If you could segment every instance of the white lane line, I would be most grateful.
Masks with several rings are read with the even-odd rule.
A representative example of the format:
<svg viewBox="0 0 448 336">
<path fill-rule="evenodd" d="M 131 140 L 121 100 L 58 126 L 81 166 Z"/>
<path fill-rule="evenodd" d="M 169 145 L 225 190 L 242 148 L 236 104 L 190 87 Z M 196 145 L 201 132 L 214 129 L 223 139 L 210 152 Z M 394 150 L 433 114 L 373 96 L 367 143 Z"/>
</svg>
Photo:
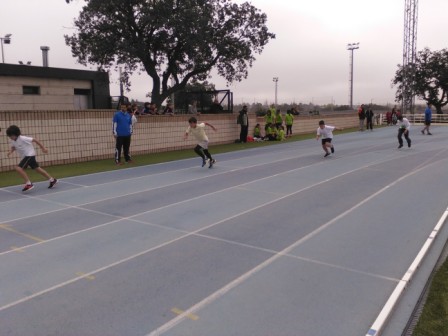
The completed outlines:
<svg viewBox="0 0 448 336">
<path fill-rule="evenodd" d="M 80 184 L 79 186 L 92 189 L 99 186 L 107 185 L 117 183 L 121 183 L 138 179 L 143 179 L 151 177 L 156 177 L 161 175 L 180 172 L 188 170 L 193 170 L 198 167 L 187 167 L 179 169 L 140 176 L 132 178 L 133 177 L 117 180 L 119 181 L 111 181 L 98 184 L 85 186 Z M 272 164 L 293 159 L 298 159 L 303 156 L 308 156 L 315 152 L 313 150 L 309 150 L 305 153 L 301 153 L 300 155 L 293 155 L 279 160 L 274 158 L 271 161 L 245 167 L 228 167 L 231 171 L 214 174 L 208 176 L 216 176 L 245 169 L 249 169 L 268 164 Z M 351 153 L 351 157 L 361 154 L 363 154 L 371 148 L 378 146 L 377 144 L 366 147 L 362 150 L 355 151 Z M 113 173 L 123 171 L 122 169 L 117 171 L 108 171 L 83 175 L 84 176 Z M 40 195 L 45 196 L 72 192 L 75 190 L 70 190 L 56 191 L 50 194 Z M 147 189 L 140 192 L 145 192 L 163 187 L 168 187 L 182 182 L 179 182 L 174 184 L 169 184 L 164 186 Z M 152 164 L 148 166 L 132 167 L 125 169 L 128 170 L 139 169 L 152 166 Z M 243 157 L 222 161 L 227 163 L 234 161 L 243 160 Z M 8 192 L 19 196 L 20 194 L 9 190 L 5 188 L 0 188 L 0 190 Z M 23 195 L 26 198 L 39 198 L 39 196 Z M 2 202 L 0 204 L 3 204 L 7 202 L 13 202 L 24 198 Z M 192 179 L 190 180 L 185 180 L 184 182 L 190 182 L 198 179 Z M 90 202 L 82 205 L 90 204 L 101 201 Z M 159 163 L 154 165 L 162 165 L 168 163 Z M 225 168 L 227 166 L 219 165 L 219 167 Z M 125 196 L 133 194 L 123 194 L 122 196 Z M 75 178 L 79 178 L 83 176 L 76 176 Z M 184 159 L 188 161 L 193 159 Z M 119 198 L 120 196 L 115 196 L 115 198 Z M 70 179 L 71 177 L 63 179 Z M 335 159 L 341 159 L 340 157 Z M 178 161 L 184 161 L 183 159 Z M 66 180 L 64 183 L 68 183 Z"/>
<path fill-rule="evenodd" d="M 337 175 L 330 179 L 316 183 L 284 196 L 270 201 L 226 218 L 194 231 L 173 239 L 131 256 L 84 274 L 82 277 L 79 276 L 67 281 L 38 292 L 0 307 L 0 312 L 4 310 L 25 302 L 42 295 L 70 284 L 86 277 L 87 276 L 93 276 L 98 273 L 126 262 L 174 243 L 188 237 L 195 235 L 200 232 L 218 225 L 232 219 L 236 218 L 253 211 L 300 193 L 325 183 L 330 180 L 338 178 L 364 168 L 362 167 Z M 291 245 L 291 246 L 275 255 L 275 259 L 289 251 L 296 246 L 296 244 Z M 191 308 L 178 317 L 182 319 L 187 317 L 190 313 Z M 325 225 L 327 226 L 343 216 L 341 214 Z M 297 244 L 303 241 L 304 238 L 313 236 L 310 234 L 297 242 Z M 45 243 L 61 238 L 57 237 L 46 241 Z M 76 233 L 71 233 L 64 236 L 69 236 Z M 44 243 L 38 243 L 33 245 L 35 246 Z M 89 228 L 81 231 L 87 231 L 91 229 Z M 268 265 L 265 261 L 262 265 Z M 359 206 L 361 204 L 357 204 L 354 208 Z M 103 224 L 98 227 L 107 225 L 108 224 Z M 348 213 L 348 209 L 344 214 Z M 11 253 L 14 251 L 9 251 L 7 252 Z M 322 231 L 318 229 L 317 231 Z"/>
<path fill-rule="evenodd" d="M 98 229 L 115 223 L 122 220 L 130 220 L 139 223 L 173 231 L 184 233 L 185 231 L 173 228 L 167 228 L 167 227 L 142 221 L 136 220 L 134 218 L 142 215 L 190 202 L 191 201 L 196 200 L 233 189 L 236 189 L 246 185 L 272 178 L 272 174 L 253 181 L 246 182 L 241 184 L 191 198 L 157 208 L 132 215 L 128 217 L 123 217 L 109 214 L 94 210 L 83 208 L 81 207 L 89 204 L 96 203 L 96 201 L 78 206 L 68 206 L 63 203 L 58 203 L 53 201 L 45 200 L 50 203 L 64 206 L 64 208 L 50 211 L 38 215 L 40 216 L 70 209 L 76 209 L 116 218 L 115 220 L 88 228 L 49 239 L 42 243 L 36 243 L 25 246 L 22 248 L 28 248 L 43 244 L 46 244 L 56 240 L 62 239 L 89 231 Z M 296 193 L 301 192 L 313 187 L 329 181 L 332 179 L 337 178 L 349 173 L 364 169 L 368 167 L 389 160 L 387 159 L 379 159 L 361 167 L 326 180 L 297 191 Z M 308 168 L 317 165 L 326 164 L 325 160 L 320 162 L 301 167 L 283 172 L 282 175 Z M 35 215 L 31 215 L 16 219 L 3 222 L 6 223 L 11 223 L 16 221 L 35 217 Z M 0 252 L 0 256 L 10 253 L 14 251 L 8 250 L 9 251 Z M 296 194 L 294 193 L 290 194 L 284 194 L 280 199 Z M 251 210 L 251 211 L 260 208 L 258 207 Z M 281 174 L 275 174 L 275 176 L 279 176 Z M 271 202 L 262 205 L 270 204 Z"/>
<path fill-rule="evenodd" d="M 292 244 L 257 266 L 202 300 L 186 310 L 181 314 L 151 332 L 146 336 L 158 336 L 168 331 L 186 319 L 187 315 L 192 314 L 199 315 L 199 311 L 216 300 L 221 297 L 234 288 L 238 286 L 257 273 L 270 265 L 281 257 L 289 254 L 295 248 L 324 230 L 336 222 L 363 205 L 398 183 L 424 169 L 429 161 L 429 159 L 421 164 L 415 169 L 379 190 L 351 208 L 343 212 L 334 218 Z M 319 184 L 325 183 L 328 180 L 318 183 Z M 402 282 L 400 280 L 399 286 Z"/>
<path fill-rule="evenodd" d="M 385 325 L 392 313 L 398 301 L 402 295 L 405 289 L 414 276 L 417 270 L 430 249 L 435 239 L 443 227 L 448 215 L 448 207 L 439 220 L 414 260 L 397 285 L 379 314 L 365 336 L 376 336 L 380 335 Z"/>
<path fill-rule="evenodd" d="M 72 208 L 78 208 L 108 200 L 117 199 L 123 197 L 135 195 L 141 193 L 152 191 L 186 183 L 194 182 L 194 181 L 203 179 L 206 177 L 202 176 L 197 178 L 182 181 L 162 186 L 154 187 L 135 192 L 123 194 L 120 195 L 84 203 L 77 205 L 72 205 L 68 203 L 58 202 L 52 200 L 30 195 L 24 195 L 25 198 L 34 199 L 56 205 L 63 206 L 64 208 L 49 211 L 40 213 L 38 215 L 44 215 L 66 210 Z M 206 176 L 207 177 L 212 177 L 226 174 L 242 170 L 251 169 L 260 166 L 264 166 L 265 163 L 234 169 L 233 170 Z M 284 174 L 300 170 L 301 169 L 312 167 L 314 165 L 318 165 L 325 164 L 325 161 L 317 161 L 312 164 L 280 173 Z M 395 157 L 395 154 L 392 158 L 386 157 L 375 161 L 364 167 L 367 167 L 391 160 Z M 32 218 L 37 215 L 29 215 L 16 218 L 11 220 L 3 221 L 5 223 L 10 223 L 16 221 Z M 241 186 L 266 179 L 262 178 L 249 182 L 237 186 Z M 340 158 L 336 158 L 335 160 L 346 160 L 345 156 Z M 300 158 L 300 156 L 296 157 L 292 157 L 284 160 L 284 161 L 296 158 Z M 363 150 L 356 154 L 364 154 L 366 150 Z M 275 174 L 267 177 L 277 176 L 280 174 Z M 11 193 L 15 194 L 13 191 L 5 190 Z M 72 192 L 73 190 L 62 191 L 65 192 Z M 10 202 L 17 201 L 17 200 L 14 200 Z M 223 190 L 230 189 L 228 188 Z M 18 200 L 22 200 L 22 198 Z M 146 213 L 144 212 L 140 214 Z"/>
</svg>

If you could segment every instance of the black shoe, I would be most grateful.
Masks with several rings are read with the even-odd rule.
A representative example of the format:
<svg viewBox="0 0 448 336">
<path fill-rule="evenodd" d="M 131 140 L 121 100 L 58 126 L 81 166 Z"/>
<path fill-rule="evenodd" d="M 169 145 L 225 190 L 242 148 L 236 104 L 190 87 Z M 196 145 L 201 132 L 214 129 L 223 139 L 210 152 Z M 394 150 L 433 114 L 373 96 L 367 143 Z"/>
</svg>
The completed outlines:
<svg viewBox="0 0 448 336">
<path fill-rule="evenodd" d="M 209 168 L 212 168 L 213 166 L 216 162 L 216 160 L 212 159 L 211 159 L 209 163 Z"/>
<path fill-rule="evenodd" d="M 203 159 L 202 166 L 203 167 L 207 164 L 207 160 L 205 159 Z"/>
<path fill-rule="evenodd" d="M 331 153 L 334 153 L 335 152 L 334 147 L 331 147 Z"/>
<path fill-rule="evenodd" d="M 424 135 L 425 134 L 423 129 L 422 131 L 421 129 L 421 133 Z"/>
<path fill-rule="evenodd" d="M 58 183 L 58 180 L 56 179 L 52 179 L 54 180 L 50 181 L 48 188 L 51 189 Z"/>
<path fill-rule="evenodd" d="M 411 142 L 408 143 L 408 148 L 412 147 L 411 146 Z"/>
<path fill-rule="evenodd" d="M 427 135 L 432 135 L 432 133 L 428 132 Z"/>
<path fill-rule="evenodd" d="M 398 149 L 402 148 L 403 146 L 403 144 L 400 144 L 398 147 Z"/>
<path fill-rule="evenodd" d="M 324 156 L 324 158 L 330 155 L 330 153 L 328 151 Z"/>
</svg>

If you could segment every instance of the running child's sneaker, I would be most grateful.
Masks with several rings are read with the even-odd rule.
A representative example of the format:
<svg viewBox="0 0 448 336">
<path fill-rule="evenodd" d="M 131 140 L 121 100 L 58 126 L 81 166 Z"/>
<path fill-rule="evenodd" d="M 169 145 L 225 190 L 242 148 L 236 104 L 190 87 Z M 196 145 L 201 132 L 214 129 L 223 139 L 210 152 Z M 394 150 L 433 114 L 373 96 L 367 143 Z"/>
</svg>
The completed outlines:
<svg viewBox="0 0 448 336">
<path fill-rule="evenodd" d="M 328 151 L 324 156 L 324 158 L 330 155 L 330 153 Z"/>
<path fill-rule="evenodd" d="M 331 153 L 334 153 L 335 152 L 334 147 L 331 147 Z"/>
<path fill-rule="evenodd" d="M 48 188 L 51 189 L 58 183 L 58 180 L 56 179 L 52 179 L 54 180 L 50 181 Z"/>
<path fill-rule="evenodd" d="M 216 160 L 215 159 L 211 159 L 209 163 L 209 168 L 212 168 L 213 166 L 216 162 Z"/>
<path fill-rule="evenodd" d="M 203 167 L 207 164 L 207 160 L 205 159 L 203 159 L 202 166 L 200 167 Z"/>
<path fill-rule="evenodd" d="M 32 184 L 26 184 L 22 190 L 22 192 L 27 192 L 34 188 L 34 185 Z"/>
</svg>

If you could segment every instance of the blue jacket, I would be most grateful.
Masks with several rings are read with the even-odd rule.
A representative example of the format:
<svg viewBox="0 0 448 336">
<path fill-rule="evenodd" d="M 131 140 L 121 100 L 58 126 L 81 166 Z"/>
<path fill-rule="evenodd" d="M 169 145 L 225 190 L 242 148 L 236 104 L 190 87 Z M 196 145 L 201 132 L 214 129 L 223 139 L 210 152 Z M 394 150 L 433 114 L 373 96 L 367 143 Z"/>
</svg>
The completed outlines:
<svg viewBox="0 0 448 336">
<path fill-rule="evenodd" d="M 432 117 L 432 111 L 430 107 L 427 107 L 425 110 L 425 121 L 431 121 Z"/>
<path fill-rule="evenodd" d="M 130 136 L 132 135 L 133 127 L 132 117 L 129 113 L 120 111 L 118 111 L 114 114 L 113 121 L 113 134 L 117 136 Z"/>
</svg>

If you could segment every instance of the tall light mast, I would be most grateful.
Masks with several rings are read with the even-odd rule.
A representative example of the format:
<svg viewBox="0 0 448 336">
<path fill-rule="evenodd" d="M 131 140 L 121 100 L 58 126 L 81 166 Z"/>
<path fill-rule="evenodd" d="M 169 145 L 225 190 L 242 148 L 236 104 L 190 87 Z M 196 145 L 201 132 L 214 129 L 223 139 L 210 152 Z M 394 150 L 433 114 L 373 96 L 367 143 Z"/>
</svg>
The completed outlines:
<svg viewBox="0 0 448 336">
<path fill-rule="evenodd" d="M 417 49 L 417 34 L 418 12 L 418 0 L 405 0 L 404 23 L 403 61 L 402 65 L 404 70 L 403 86 L 402 113 L 414 113 L 415 95 L 411 88 L 411 83 L 412 83 L 414 74 L 412 70 L 412 64 L 415 64 Z"/>
</svg>

